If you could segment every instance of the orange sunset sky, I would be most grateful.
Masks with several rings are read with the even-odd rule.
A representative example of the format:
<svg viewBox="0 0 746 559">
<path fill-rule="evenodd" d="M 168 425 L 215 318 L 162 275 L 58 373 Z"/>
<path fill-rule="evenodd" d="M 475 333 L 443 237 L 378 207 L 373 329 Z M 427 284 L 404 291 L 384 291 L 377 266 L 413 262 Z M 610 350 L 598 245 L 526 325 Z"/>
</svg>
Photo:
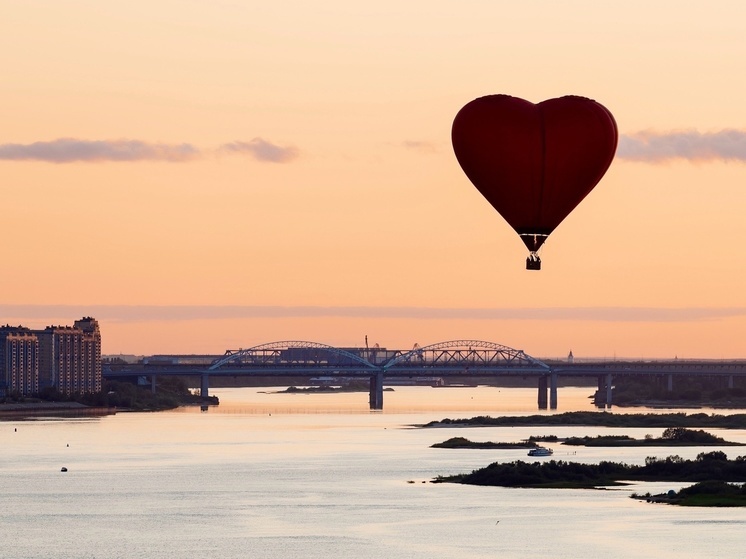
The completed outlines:
<svg viewBox="0 0 746 559">
<path fill-rule="evenodd" d="M 305 340 L 349 347 L 369 343 L 399 350 L 458 338 L 498 342 L 536 356 L 660 358 L 746 358 L 746 77 L 745 4 L 735 1 L 530 2 L 413 0 L 405 2 L 182 0 L 0 2 L 0 255 L 0 322 L 39 328 L 90 315 L 100 319 L 104 353 L 217 353 L 279 340 Z M 470 99 L 500 92 L 536 102 L 570 93 L 596 99 L 615 115 L 621 136 L 616 158 L 598 186 L 553 233 L 541 251 L 543 270 L 525 271 L 525 245 L 463 175 L 450 145 L 452 118 Z"/>
</svg>

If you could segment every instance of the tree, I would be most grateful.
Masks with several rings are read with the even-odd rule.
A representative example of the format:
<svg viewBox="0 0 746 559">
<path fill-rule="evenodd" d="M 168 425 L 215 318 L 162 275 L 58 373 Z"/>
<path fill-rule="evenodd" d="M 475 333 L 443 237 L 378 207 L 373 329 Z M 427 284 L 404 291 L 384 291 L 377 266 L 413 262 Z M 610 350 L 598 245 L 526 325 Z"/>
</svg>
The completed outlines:
<svg viewBox="0 0 746 559">
<path fill-rule="evenodd" d="M 686 438 L 687 429 L 682 427 L 670 427 L 665 429 L 661 437 L 662 439 L 671 440 L 682 440 Z"/>
<path fill-rule="evenodd" d="M 698 454 L 696 458 L 697 461 L 705 461 L 709 460 L 716 461 L 728 461 L 727 456 L 724 452 L 720 451 L 710 451 L 712 452 L 702 453 Z"/>
</svg>

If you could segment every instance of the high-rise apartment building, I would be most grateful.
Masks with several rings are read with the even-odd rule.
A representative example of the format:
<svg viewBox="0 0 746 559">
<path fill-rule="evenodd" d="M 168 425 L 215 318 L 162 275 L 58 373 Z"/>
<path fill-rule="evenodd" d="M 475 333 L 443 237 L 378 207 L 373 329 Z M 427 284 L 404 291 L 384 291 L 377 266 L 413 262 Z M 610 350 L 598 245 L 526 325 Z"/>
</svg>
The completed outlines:
<svg viewBox="0 0 746 559">
<path fill-rule="evenodd" d="M 92 393 L 100 392 L 102 388 L 101 337 L 98 322 L 89 316 L 76 321 L 73 326 L 49 326 L 43 330 L 33 330 L 20 326 L 16 327 L 6 326 L 0 327 L 0 394 L 19 393 L 24 396 L 34 394 L 45 388 L 55 388 L 63 394 Z"/>
<path fill-rule="evenodd" d="M 85 317 L 74 322 L 74 327 L 82 330 L 82 384 L 85 388 L 82 392 L 100 392 L 102 388 L 101 342 L 101 336 L 99 326 L 97 321 L 90 317 Z"/>
<path fill-rule="evenodd" d="M 89 316 L 75 322 L 73 326 L 49 326 L 43 330 L 36 332 L 39 340 L 39 383 L 41 387 L 54 387 L 60 392 L 66 394 L 100 392 L 102 385 L 101 352 L 101 336 L 97 321 Z"/>
<path fill-rule="evenodd" d="M 24 395 L 30 395 L 38 392 L 39 388 L 38 347 L 39 342 L 36 333 L 27 328 L 20 327 L 2 326 L 0 330 L 0 366 L 3 373 L 0 377 L 0 392 L 15 392 Z"/>
</svg>

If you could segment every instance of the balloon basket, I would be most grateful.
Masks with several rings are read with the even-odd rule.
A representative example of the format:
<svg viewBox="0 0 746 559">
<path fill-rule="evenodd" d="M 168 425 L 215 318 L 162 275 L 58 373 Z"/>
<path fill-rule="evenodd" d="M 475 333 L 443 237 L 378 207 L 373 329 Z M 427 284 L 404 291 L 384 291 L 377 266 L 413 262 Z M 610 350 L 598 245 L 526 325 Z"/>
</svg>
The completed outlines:
<svg viewBox="0 0 746 559">
<path fill-rule="evenodd" d="M 538 255 L 533 254 L 526 258 L 526 270 L 541 270 L 541 261 Z"/>
</svg>

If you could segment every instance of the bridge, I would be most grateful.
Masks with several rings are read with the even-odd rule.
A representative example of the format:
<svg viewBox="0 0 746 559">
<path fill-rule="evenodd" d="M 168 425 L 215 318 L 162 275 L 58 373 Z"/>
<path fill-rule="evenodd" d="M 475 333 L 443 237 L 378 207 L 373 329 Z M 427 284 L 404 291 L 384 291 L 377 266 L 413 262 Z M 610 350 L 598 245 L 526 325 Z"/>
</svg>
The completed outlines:
<svg viewBox="0 0 746 559">
<path fill-rule="evenodd" d="M 280 341 L 258 345 L 247 349 L 229 350 L 219 357 L 203 356 L 166 356 L 147 358 L 141 366 L 116 366 L 104 364 L 103 378 L 128 377 L 149 377 L 153 391 L 158 375 L 200 376 L 200 396 L 207 398 L 211 377 L 326 377 L 333 380 L 364 382 L 369 386 L 369 403 L 372 410 L 383 409 L 383 384 L 406 381 L 413 382 L 420 378 L 446 378 L 462 382 L 472 382 L 476 379 L 506 377 L 536 377 L 538 391 L 538 409 L 558 409 L 558 378 L 563 377 L 589 377 L 597 379 L 599 394 L 605 395 L 605 404 L 611 406 L 613 379 L 622 375 L 653 375 L 664 378 L 670 391 L 676 376 L 708 376 L 721 378 L 732 389 L 734 376 L 746 376 L 746 361 L 703 361 L 683 360 L 661 361 L 602 361 L 577 363 L 573 362 L 543 361 L 518 350 L 497 343 L 475 340 L 453 340 L 407 350 L 388 350 L 384 348 L 338 348 L 317 342 L 297 341 Z"/>
</svg>

